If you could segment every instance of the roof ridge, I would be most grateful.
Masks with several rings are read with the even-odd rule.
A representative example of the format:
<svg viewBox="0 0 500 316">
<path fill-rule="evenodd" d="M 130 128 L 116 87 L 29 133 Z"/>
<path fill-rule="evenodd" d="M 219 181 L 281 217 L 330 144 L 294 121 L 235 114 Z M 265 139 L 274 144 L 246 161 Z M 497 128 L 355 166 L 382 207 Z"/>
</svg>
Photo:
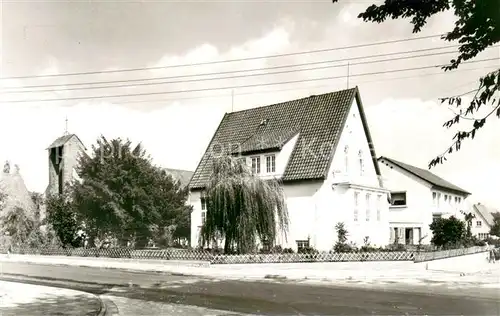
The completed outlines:
<svg viewBox="0 0 500 316">
<path fill-rule="evenodd" d="M 209 163 L 211 152 L 211 146 L 217 145 L 217 150 L 225 150 L 234 146 L 244 146 L 248 152 L 262 150 L 261 144 L 271 141 L 276 144 L 282 139 L 299 135 L 287 160 L 284 172 L 280 176 L 283 181 L 324 180 L 330 164 L 332 155 L 324 154 L 323 144 L 337 144 L 348 113 L 352 107 L 354 98 L 359 97 L 359 88 L 357 87 L 328 92 L 323 94 L 288 100 L 264 106 L 254 107 L 230 113 L 225 113 L 194 173 L 189 185 L 193 189 L 202 189 L 210 176 Z M 260 126 L 265 119 L 270 119 L 269 124 L 264 127 Z M 259 137 L 263 137 L 262 141 L 256 141 Z M 361 102 L 358 107 L 362 107 Z"/>
<path fill-rule="evenodd" d="M 449 190 L 462 192 L 470 195 L 471 193 L 438 175 L 430 171 L 398 160 L 385 156 L 381 156 L 376 160 L 384 159 L 388 161 L 402 169 L 403 169 L 417 177 L 435 186 L 445 188 Z M 422 172 L 425 174 L 417 174 Z M 439 184 L 439 181 L 444 182 Z M 430 175 L 433 178 L 429 178 Z"/>
<path fill-rule="evenodd" d="M 296 102 L 305 100 L 310 99 L 313 97 L 319 97 L 324 96 L 329 94 L 333 94 L 345 91 L 357 89 L 357 85 L 356 87 L 339 90 L 324 93 L 320 94 L 313 94 L 306 97 L 299 98 L 297 99 L 293 99 L 276 103 L 245 109 L 240 110 L 231 112 L 225 112 L 229 115 L 236 113 L 240 113 L 250 111 L 257 109 L 269 108 L 274 106 L 278 106 L 289 102 Z"/>
</svg>

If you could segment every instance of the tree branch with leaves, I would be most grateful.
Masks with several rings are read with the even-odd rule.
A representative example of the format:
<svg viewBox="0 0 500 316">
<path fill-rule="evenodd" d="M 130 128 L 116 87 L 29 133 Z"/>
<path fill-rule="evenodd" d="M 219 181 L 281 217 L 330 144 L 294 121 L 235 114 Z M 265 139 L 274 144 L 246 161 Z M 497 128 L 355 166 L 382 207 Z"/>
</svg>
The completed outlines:
<svg viewBox="0 0 500 316">
<path fill-rule="evenodd" d="M 367 22 L 381 23 L 389 19 L 409 18 L 413 28 L 413 33 L 419 33 L 426 24 L 429 18 L 441 12 L 452 10 L 456 18 L 454 28 L 441 37 L 445 41 L 451 42 L 458 41 L 459 45 L 457 57 L 452 59 L 449 64 L 442 67 L 447 72 L 458 68 L 460 64 L 475 57 L 486 49 L 493 46 L 500 41 L 500 1 L 495 0 L 386 0 L 382 5 L 371 5 L 363 12 L 357 16 Z M 463 141 L 468 138 L 473 139 L 477 133 L 486 123 L 493 114 L 500 118 L 500 68 L 486 74 L 479 79 L 479 87 L 470 92 L 476 92 L 466 109 L 462 109 L 462 97 L 468 93 L 447 97 L 440 98 L 441 102 L 446 102 L 457 107 L 458 111 L 452 118 L 444 123 L 444 127 L 449 128 L 464 120 L 471 121 L 470 129 L 457 131 L 450 146 L 443 152 L 429 162 L 429 169 L 446 161 L 446 156 L 460 149 Z M 478 110 L 487 106 L 492 107 L 487 113 L 479 116 Z M 340 0 L 332 0 L 333 4 Z"/>
</svg>

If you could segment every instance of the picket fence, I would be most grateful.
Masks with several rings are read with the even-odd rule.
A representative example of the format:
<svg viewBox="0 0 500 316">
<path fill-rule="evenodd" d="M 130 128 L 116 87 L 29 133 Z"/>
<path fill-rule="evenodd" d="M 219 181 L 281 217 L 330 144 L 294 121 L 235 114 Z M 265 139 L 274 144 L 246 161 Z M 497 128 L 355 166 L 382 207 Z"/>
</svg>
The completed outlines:
<svg viewBox="0 0 500 316">
<path fill-rule="evenodd" d="M 493 248 L 492 246 L 474 246 L 474 247 L 454 249 L 445 250 L 429 252 L 425 252 L 417 253 L 415 257 L 414 262 L 421 262 L 434 260 L 447 258 L 465 255 L 483 252 L 485 252 Z"/>
<path fill-rule="evenodd" d="M 34 255 L 57 256 L 90 257 L 117 258 L 159 260 L 178 260 L 201 261 L 208 261 L 212 264 L 234 264 L 257 263 L 289 263 L 312 262 L 346 262 L 369 261 L 410 261 L 419 262 L 482 252 L 488 250 L 488 247 L 476 247 L 439 251 L 426 252 L 406 251 L 382 251 L 341 253 L 329 252 L 307 253 L 252 254 L 236 255 L 213 254 L 207 251 L 190 249 L 178 249 L 174 248 L 166 249 L 153 249 L 108 248 L 104 249 L 90 248 L 62 249 L 64 248 L 42 248 L 38 249 L 28 248 L 14 248 L 10 248 L 10 253 L 15 254 Z M 0 249 L 0 253 L 6 254 L 8 249 Z"/>
</svg>

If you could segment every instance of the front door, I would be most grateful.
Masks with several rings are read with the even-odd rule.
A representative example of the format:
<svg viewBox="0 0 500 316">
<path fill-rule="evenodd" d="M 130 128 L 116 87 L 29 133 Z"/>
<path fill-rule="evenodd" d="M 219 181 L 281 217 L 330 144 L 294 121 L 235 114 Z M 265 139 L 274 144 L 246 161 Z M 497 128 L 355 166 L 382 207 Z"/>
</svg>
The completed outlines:
<svg viewBox="0 0 500 316">
<path fill-rule="evenodd" d="M 413 243 L 413 228 L 406 228 L 405 231 L 405 244 L 408 245 L 412 245 Z"/>
</svg>

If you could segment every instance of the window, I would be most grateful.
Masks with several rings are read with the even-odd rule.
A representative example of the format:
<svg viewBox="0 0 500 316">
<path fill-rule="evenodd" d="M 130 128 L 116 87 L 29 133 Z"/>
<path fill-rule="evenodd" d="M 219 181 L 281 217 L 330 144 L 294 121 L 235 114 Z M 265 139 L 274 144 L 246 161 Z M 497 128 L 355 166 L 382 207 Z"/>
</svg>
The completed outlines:
<svg viewBox="0 0 500 316">
<path fill-rule="evenodd" d="M 406 196 L 406 192 L 391 192 L 390 204 L 393 206 L 405 206 L 407 205 Z"/>
<path fill-rule="evenodd" d="M 359 203 L 359 192 L 354 192 L 354 221 L 358 221 L 358 215 L 359 209 L 358 211 Z"/>
<path fill-rule="evenodd" d="M 299 250 L 311 247 L 309 245 L 309 240 L 298 240 L 296 241 L 297 245 L 297 249 Z"/>
<path fill-rule="evenodd" d="M 377 198 L 377 221 L 380 221 L 381 219 L 381 212 L 382 204 L 381 206 L 382 200 L 382 195 L 378 195 Z"/>
<path fill-rule="evenodd" d="M 433 223 L 436 219 L 437 220 L 441 218 L 441 215 L 439 214 L 433 214 Z"/>
<path fill-rule="evenodd" d="M 366 206 L 365 204 L 366 210 L 366 221 L 369 221 L 370 219 L 370 206 L 371 208 L 370 201 L 371 203 L 370 198 L 370 193 L 367 193 L 366 196 Z"/>
<path fill-rule="evenodd" d="M 349 171 L 349 147 L 346 145 L 344 149 L 344 156 L 345 172 L 348 173 Z"/>
<path fill-rule="evenodd" d="M 457 204 L 458 204 L 458 197 L 455 197 L 454 199 L 454 203 Z"/>
<path fill-rule="evenodd" d="M 482 227 L 482 221 L 476 221 L 476 227 Z"/>
<path fill-rule="evenodd" d="M 204 212 L 201 212 L 201 219 L 202 225 L 204 225 L 206 220 L 206 211 L 202 211 Z"/>
<path fill-rule="evenodd" d="M 441 206 L 440 205 L 441 193 L 437 193 L 437 207 Z"/>
<path fill-rule="evenodd" d="M 459 197 L 457 198 L 459 205 L 461 202 L 461 197 Z"/>
<path fill-rule="evenodd" d="M 251 162 L 251 168 L 253 173 L 255 174 L 259 174 L 260 172 L 260 157 L 252 157 Z"/>
<path fill-rule="evenodd" d="M 489 236 L 489 234 L 487 233 L 479 233 L 478 236 L 480 240 L 484 240 L 488 238 Z"/>
<path fill-rule="evenodd" d="M 448 195 L 445 194 L 444 197 L 444 202 L 447 203 L 448 201 Z"/>
<path fill-rule="evenodd" d="M 360 170 L 360 175 L 363 175 L 364 173 L 364 167 L 363 154 L 361 150 L 358 153 L 359 164 Z"/>
<path fill-rule="evenodd" d="M 436 192 L 432 192 L 433 204 L 435 206 L 437 206 L 437 194 Z"/>
<path fill-rule="evenodd" d="M 201 210 L 206 210 L 206 198 L 203 197 L 199 200 L 201 200 Z"/>
<path fill-rule="evenodd" d="M 275 171 L 276 164 L 275 161 L 275 155 L 270 155 L 266 157 L 266 172 L 269 173 L 274 173 Z"/>
</svg>

